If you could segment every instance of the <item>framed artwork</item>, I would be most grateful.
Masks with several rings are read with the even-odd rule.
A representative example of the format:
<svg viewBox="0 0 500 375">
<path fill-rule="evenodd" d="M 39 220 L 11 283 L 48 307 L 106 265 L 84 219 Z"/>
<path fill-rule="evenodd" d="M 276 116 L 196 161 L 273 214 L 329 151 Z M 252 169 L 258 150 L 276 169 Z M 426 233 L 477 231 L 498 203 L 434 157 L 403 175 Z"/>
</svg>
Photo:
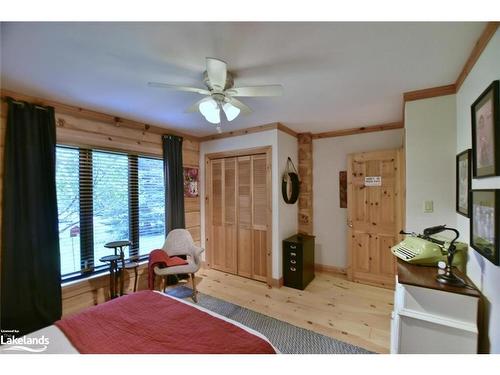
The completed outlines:
<svg viewBox="0 0 500 375">
<path fill-rule="evenodd" d="M 471 194 L 471 201 L 472 205 L 470 225 L 470 245 L 484 257 L 496 265 L 500 265 L 499 258 L 499 229 L 498 215 L 500 211 L 500 190 L 473 190 Z"/>
<path fill-rule="evenodd" d="M 470 202 L 471 180 L 471 148 L 462 152 L 456 156 L 456 212 L 461 214 L 466 217 L 470 217 Z"/>
<path fill-rule="evenodd" d="M 473 177 L 484 177 L 500 175 L 500 139 L 499 106 L 499 79 L 491 83 L 488 87 L 471 106 L 472 126 Z"/>
<path fill-rule="evenodd" d="M 347 171 L 339 171 L 339 194 L 340 208 L 347 208 Z"/>
<path fill-rule="evenodd" d="M 198 197 L 198 168 L 193 168 L 185 167 L 184 170 L 184 196 L 187 197 Z"/>
</svg>

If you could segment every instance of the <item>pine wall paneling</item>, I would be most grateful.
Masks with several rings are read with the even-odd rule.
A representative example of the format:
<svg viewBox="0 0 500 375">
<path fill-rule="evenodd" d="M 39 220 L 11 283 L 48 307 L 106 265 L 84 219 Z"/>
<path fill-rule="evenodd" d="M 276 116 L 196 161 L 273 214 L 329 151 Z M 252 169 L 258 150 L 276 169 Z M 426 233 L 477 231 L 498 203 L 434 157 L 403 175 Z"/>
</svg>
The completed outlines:
<svg viewBox="0 0 500 375">
<path fill-rule="evenodd" d="M 299 232 L 311 235 L 314 235 L 313 226 L 313 138 L 311 133 L 302 133 L 298 135 L 298 170 L 300 178 L 300 191 L 298 205 L 299 212 L 298 223 Z"/>
</svg>

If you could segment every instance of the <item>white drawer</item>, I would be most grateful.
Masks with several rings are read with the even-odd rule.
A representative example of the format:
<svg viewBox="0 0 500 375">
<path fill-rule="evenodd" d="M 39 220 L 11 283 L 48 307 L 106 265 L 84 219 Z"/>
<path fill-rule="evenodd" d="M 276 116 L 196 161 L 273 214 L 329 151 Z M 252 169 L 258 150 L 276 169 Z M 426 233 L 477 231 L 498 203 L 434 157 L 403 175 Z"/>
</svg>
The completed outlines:
<svg viewBox="0 0 500 375">
<path fill-rule="evenodd" d="M 427 354 L 473 354 L 477 353 L 477 332 L 455 328 L 447 325 L 437 324 L 430 322 L 405 316 L 401 316 L 399 322 L 399 332 L 396 352 L 408 354 L 414 353 Z"/>
</svg>

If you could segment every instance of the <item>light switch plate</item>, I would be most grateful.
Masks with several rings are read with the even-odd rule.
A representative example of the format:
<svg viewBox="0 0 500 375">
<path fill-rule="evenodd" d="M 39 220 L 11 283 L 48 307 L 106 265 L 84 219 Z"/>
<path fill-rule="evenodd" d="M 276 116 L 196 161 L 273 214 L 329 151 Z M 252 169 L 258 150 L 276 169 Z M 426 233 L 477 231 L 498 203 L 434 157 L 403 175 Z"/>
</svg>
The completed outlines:
<svg viewBox="0 0 500 375">
<path fill-rule="evenodd" d="M 433 211 L 433 201 L 431 200 L 429 200 L 424 202 L 424 213 L 432 213 Z"/>
</svg>

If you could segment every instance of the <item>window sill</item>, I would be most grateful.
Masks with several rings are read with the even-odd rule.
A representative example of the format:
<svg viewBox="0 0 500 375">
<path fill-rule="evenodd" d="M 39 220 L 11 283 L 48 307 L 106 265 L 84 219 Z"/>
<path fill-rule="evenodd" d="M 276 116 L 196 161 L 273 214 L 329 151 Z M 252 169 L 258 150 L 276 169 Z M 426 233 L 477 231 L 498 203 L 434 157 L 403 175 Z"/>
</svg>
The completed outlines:
<svg viewBox="0 0 500 375">
<path fill-rule="evenodd" d="M 109 279 L 109 271 L 105 271 L 90 275 L 89 276 L 69 281 L 64 281 L 60 284 L 63 289 L 90 281 L 105 277 Z M 138 262 L 139 264 L 138 270 L 141 270 L 148 267 L 147 266 L 148 261 L 147 259 Z"/>
</svg>

